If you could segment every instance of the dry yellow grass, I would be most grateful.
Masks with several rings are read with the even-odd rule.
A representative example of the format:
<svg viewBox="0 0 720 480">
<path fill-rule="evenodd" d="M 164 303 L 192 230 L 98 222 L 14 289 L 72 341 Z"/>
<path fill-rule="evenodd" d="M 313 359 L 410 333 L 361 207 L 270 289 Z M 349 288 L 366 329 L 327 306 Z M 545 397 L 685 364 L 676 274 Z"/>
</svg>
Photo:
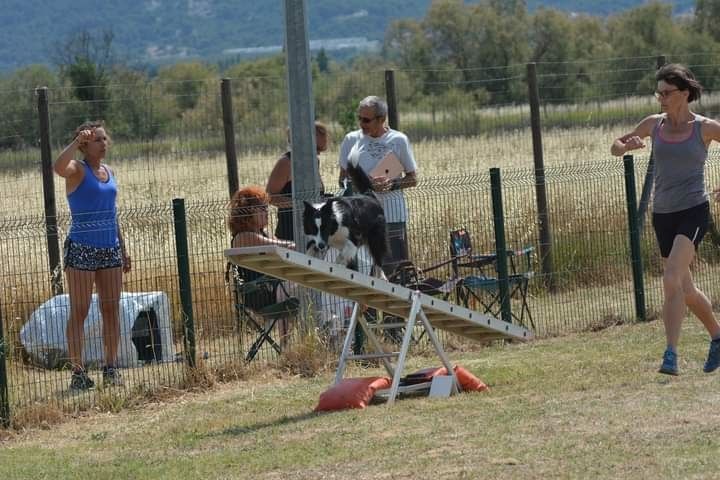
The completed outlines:
<svg viewBox="0 0 720 480">
<path fill-rule="evenodd" d="M 108 159 L 118 175 L 121 188 L 119 202 L 126 235 L 134 261 L 134 270 L 125 280 L 127 290 L 162 290 L 169 293 L 177 309 L 177 286 L 171 204 L 172 198 L 185 196 L 190 217 L 189 241 L 193 265 L 193 284 L 198 318 L 208 322 L 229 318 L 229 296 L 222 279 L 224 264 L 222 253 L 227 244 L 224 203 L 227 193 L 224 155 L 198 159 L 166 157 L 136 160 Z M 518 245 L 535 244 L 536 238 L 534 187 L 532 180 L 532 144 L 529 128 L 492 136 L 412 141 L 425 183 L 450 175 L 485 174 L 490 167 L 497 166 L 508 172 L 521 170 L 525 172 L 512 177 L 528 179 L 522 184 L 505 188 L 505 212 L 508 237 Z M 545 162 L 548 169 L 575 164 L 566 180 L 556 183 L 550 202 L 555 211 L 553 229 L 557 237 L 586 229 L 590 211 L 595 219 L 601 218 L 604 231 L 624 231 L 626 223 L 623 190 L 608 191 L 602 180 L 582 179 L 582 170 L 594 163 L 616 165 L 608 153 L 610 142 L 629 126 L 612 128 L 579 128 L 544 131 Z M 2 307 L 5 320 L 21 323 L 38 304 L 49 296 L 46 247 L 38 172 L 0 175 L 0 183 L 9 186 L 3 194 L 1 212 L 11 217 L 20 216 L 28 220 L 20 228 L 4 232 L 0 245 L 5 254 L 0 261 L 0 273 L 5 280 L 2 286 Z M 477 194 L 445 193 L 461 180 L 425 191 L 422 184 L 408 195 L 411 206 L 410 241 L 417 264 L 427 265 L 446 252 L 446 229 L 464 224 L 473 230 L 476 248 L 492 247 L 491 221 L 486 214 L 491 211 L 488 185 L 481 186 Z M 276 156 L 256 153 L 239 159 L 241 184 L 264 184 Z M 337 144 L 321 157 L 321 174 L 327 189 L 335 188 L 337 175 Z M 67 215 L 62 179 L 56 178 L 56 196 L 60 215 L 60 239 L 66 235 Z M 714 169 L 709 169 L 709 179 L 713 181 L 718 177 Z"/>
<path fill-rule="evenodd" d="M 174 235 L 170 202 L 173 197 L 185 197 L 190 218 L 189 239 L 196 324 L 200 333 L 222 335 L 233 325 L 232 298 L 222 279 L 225 263 L 222 252 L 228 244 L 224 204 L 227 193 L 224 155 L 195 159 L 178 156 L 136 160 L 108 159 L 118 175 L 121 189 L 119 202 L 126 236 L 134 263 L 134 271 L 124 279 L 126 291 L 162 290 L 170 294 L 173 318 L 180 318 Z M 499 166 L 506 172 L 521 172 L 507 176 L 524 181 L 511 181 L 504 194 L 507 236 L 516 246 L 536 244 L 534 185 L 532 181 L 532 143 L 529 129 L 523 129 L 492 136 L 435 140 L 415 139 L 413 144 L 425 185 L 454 174 L 457 179 L 423 190 L 423 183 L 408 194 L 411 207 L 410 242 L 414 260 L 422 267 L 447 254 L 447 228 L 465 225 L 473 232 L 476 249 L 492 249 L 492 226 L 489 185 L 476 186 L 477 192 L 458 192 L 462 174 L 485 174 L 490 167 Z M 572 249 L 581 244 L 596 245 L 601 251 L 618 241 L 625 246 L 625 238 L 614 239 L 612 232 L 625 232 L 626 226 L 624 191 L 621 178 L 614 173 L 614 189 L 608 189 L 602 169 L 613 165 L 619 169 L 620 161 L 609 156 L 610 141 L 630 126 L 610 128 L 581 128 L 544 131 L 545 166 L 560 171 L 550 196 L 555 239 L 568 245 L 562 253 L 574 267 L 587 270 L 574 273 L 588 287 L 616 284 L 629 293 L 623 278 L 629 278 L 627 264 L 598 254 L 590 263 L 581 263 Z M 23 218 L 15 229 L 5 230 L 0 238 L 0 275 L 4 280 L 0 289 L 2 315 L 12 338 L 36 307 L 50 296 L 39 172 L 0 175 L 0 184 L 8 186 L 1 199 L 3 215 Z M 239 159 L 241 184 L 264 184 L 276 156 L 257 153 Z M 562 301 L 556 297 L 557 305 L 538 306 L 536 322 L 540 332 L 557 333 L 570 326 L 556 321 Z M 337 175 L 337 144 L 321 157 L 321 175 L 328 190 L 335 187 Z M 67 211 L 61 179 L 56 178 L 56 196 L 61 219 L 60 239 L 66 235 Z M 578 293 L 573 311 L 588 311 L 588 295 Z M 708 168 L 709 182 L 718 180 L 717 168 Z M 582 172 L 595 167 L 595 178 Z M 588 221 L 597 231 L 588 231 Z M 716 158 L 716 147 L 710 155 Z M 569 168 L 566 177 L 562 167 Z"/>
<path fill-rule="evenodd" d="M 129 160 L 113 157 L 112 152 L 107 160 L 118 176 L 121 192 L 118 203 L 122 209 L 139 205 L 168 205 L 172 198 L 182 197 L 188 200 L 221 200 L 227 197 L 226 162 L 224 155 L 193 157 L 179 151 L 172 154 Z M 451 175 L 486 173 L 491 166 L 506 169 L 530 169 L 534 166 L 530 128 L 526 128 L 490 135 L 436 139 L 411 139 L 421 178 L 429 179 Z M 609 144 L 629 126 L 619 126 L 612 128 L 603 127 L 549 130 L 543 133 L 544 156 L 546 167 L 601 161 L 609 158 Z M 0 174 L 0 185 L 6 186 L 0 199 L 4 216 L 23 216 L 42 212 L 42 180 L 38 170 Z M 275 161 L 281 152 L 276 154 L 250 153 L 238 159 L 241 185 L 250 184 L 264 185 Z M 337 163 L 339 145 L 335 144 L 321 156 L 320 171 L 325 186 L 329 191 L 337 187 L 338 168 Z M 55 192 L 59 213 L 66 212 L 63 180 L 55 177 Z"/>
</svg>

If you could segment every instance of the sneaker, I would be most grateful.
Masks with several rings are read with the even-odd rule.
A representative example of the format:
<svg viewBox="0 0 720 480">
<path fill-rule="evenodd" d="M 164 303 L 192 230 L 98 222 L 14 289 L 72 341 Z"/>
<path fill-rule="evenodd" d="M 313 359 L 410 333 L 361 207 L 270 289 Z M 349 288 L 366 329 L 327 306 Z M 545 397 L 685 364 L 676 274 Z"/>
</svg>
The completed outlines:
<svg viewBox="0 0 720 480">
<path fill-rule="evenodd" d="M 114 367 L 107 367 L 103 367 L 103 374 L 102 372 L 104 386 L 123 386 L 124 384 L 121 374 L 118 369 Z"/>
<path fill-rule="evenodd" d="M 671 350 L 667 349 L 664 354 L 662 363 L 658 373 L 661 373 L 671 375 L 678 375 L 679 371 L 677 365 L 677 354 Z"/>
<path fill-rule="evenodd" d="M 709 373 L 715 371 L 720 365 L 720 339 L 716 339 L 711 341 L 707 358 L 703 368 L 703 372 Z"/>
<path fill-rule="evenodd" d="M 86 370 L 78 370 L 73 372 L 71 377 L 70 388 L 72 390 L 86 390 L 94 388 L 94 382 L 87 374 Z"/>
</svg>

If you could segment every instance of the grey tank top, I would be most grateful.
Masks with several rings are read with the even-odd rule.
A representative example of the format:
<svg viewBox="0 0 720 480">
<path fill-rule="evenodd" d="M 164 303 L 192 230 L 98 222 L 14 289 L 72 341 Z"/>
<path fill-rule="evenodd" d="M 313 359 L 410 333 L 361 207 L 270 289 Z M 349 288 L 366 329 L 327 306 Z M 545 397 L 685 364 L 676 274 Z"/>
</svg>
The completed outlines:
<svg viewBox="0 0 720 480">
<path fill-rule="evenodd" d="M 703 141 L 701 129 L 702 124 L 701 117 L 695 116 L 691 134 L 686 139 L 679 141 L 669 141 L 662 138 L 661 127 L 665 121 L 663 117 L 654 128 L 652 136 L 655 167 L 653 212 L 658 213 L 671 213 L 687 209 L 701 204 L 707 201 L 707 195 L 705 191 L 704 168 L 707 157 L 707 150 Z"/>
</svg>

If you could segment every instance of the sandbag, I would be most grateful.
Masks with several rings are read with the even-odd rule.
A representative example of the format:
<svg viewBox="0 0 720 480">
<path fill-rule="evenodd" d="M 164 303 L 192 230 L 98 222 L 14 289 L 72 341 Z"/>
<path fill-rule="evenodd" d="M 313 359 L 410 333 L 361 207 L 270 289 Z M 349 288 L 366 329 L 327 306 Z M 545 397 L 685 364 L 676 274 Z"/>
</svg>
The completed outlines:
<svg viewBox="0 0 720 480">
<path fill-rule="evenodd" d="M 454 372 L 457 378 L 458 382 L 464 391 L 476 391 L 480 392 L 490 389 L 487 385 L 474 375 L 463 367 L 458 365 L 454 366 Z"/>
<path fill-rule="evenodd" d="M 478 378 L 462 366 L 456 365 L 453 369 L 459 384 L 463 391 L 484 391 L 490 388 Z M 446 367 L 430 367 L 407 375 L 406 379 L 406 384 L 413 384 L 431 381 L 433 377 L 448 375 Z"/>
<path fill-rule="evenodd" d="M 365 408 L 373 397 L 377 390 L 389 388 L 392 380 L 388 377 L 368 377 L 366 378 L 347 378 L 322 393 L 315 411 L 333 411 L 354 408 Z"/>
</svg>

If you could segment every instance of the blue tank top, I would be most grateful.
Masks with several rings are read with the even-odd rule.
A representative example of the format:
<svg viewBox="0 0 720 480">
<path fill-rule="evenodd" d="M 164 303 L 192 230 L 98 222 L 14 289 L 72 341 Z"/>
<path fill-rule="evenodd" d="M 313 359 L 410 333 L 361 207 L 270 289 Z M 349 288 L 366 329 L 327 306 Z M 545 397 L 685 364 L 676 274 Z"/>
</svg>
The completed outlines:
<svg viewBox="0 0 720 480">
<path fill-rule="evenodd" d="M 68 202 L 71 214 L 71 223 L 69 238 L 74 242 L 99 248 L 112 248 L 119 245 L 116 205 L 117 188 L 115 180 L 109 169 L 103 166 L 108 174 L 108 180 L 104 182 L 100 181 L 87 163 L 83 160 L 84 177 L 79 186 L 71 193 L 67 195 Z"/>
<path fill-rule="evenodd" d="M 666 141 L 662 136 L 661 126 L 665 121 L 664 116 L 654 128 L 652 137 L 653 143 L 653 154 L 656 162 L 655 171 L 655 190 L 653 204 L 653 213 L 671 213 L 687 209 L 701 204 L 707 201 L 707 195 L 705 191 L 704 168 L 708 153 L 702 137 L 702 117 L 696 116 L 690 134 L 686 139 L 679 141 Z"/>
</svg>

